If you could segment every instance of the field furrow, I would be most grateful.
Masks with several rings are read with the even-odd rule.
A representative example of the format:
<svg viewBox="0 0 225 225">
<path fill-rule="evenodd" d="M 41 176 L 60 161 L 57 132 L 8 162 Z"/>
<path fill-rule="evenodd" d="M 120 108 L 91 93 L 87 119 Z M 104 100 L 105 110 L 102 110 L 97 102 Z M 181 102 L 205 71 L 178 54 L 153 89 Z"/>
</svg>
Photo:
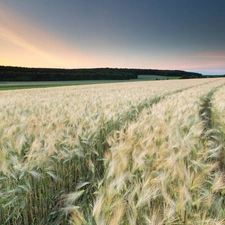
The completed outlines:
<svg viewBox="0 0 225 225">
<path fill-rule="evenodd" d="M 208 144 L 212 159 L 219 161 L 220 165 L 218 173 L 218 179 L 221 179 L 218 182 L 217 190 L 220 196 L 220 203 L 224 205 L 225 199 L 224 193 L 225 183 L 225 172 L 224 174 L 225 168 L 225 101 L 224 103 L 225 97 L 225 92 L 224 88 L 220 88 L 212 97 L 211 101 L 211 105 L 212 111 L 211 109 L 212 119 L 212 129 L 209 133 L 208 138 Z M 225 215 L 223 212 L 223 216 L 225 217 Z"/>
<path fill-rule="evenodd" d="M 217 174 L 213 172 L 218 169 L 218 161 L 214 161 L 208 160 L 209 156 L 207 145 L 201 136 L 205 131 L 205 122 L 202 118 L 203 97 L 209 97 L 221 87 L 220 82 L 196 87 L 168 97 L 151 108 L 144 109 L 137 120 L 128 126 L 127 132 L 121 131 L 108 139 L 112 148 L 107 153 L 105 166 L 106 170 L 103 184 L 99 191 L 97 199 L 94 206 L 94 214 L 97 224 L 210 224 L 222 221 L 224 217 L 220 215 L 224 213 L 222 207 L 218 207 L 216 195 L 212 190 L 217 180 Z"/>
<path fill-rule="evenodd" d="M 0 224 L 67 224 L 72 221 L 76 224 L 129 224 L 134 219 L 133 224 L 158 224 L 150 221 L 162 221 L 166 222 L 177 221 L 185 221 L 191 218 L 196 220 L 197 216 L 190 216 L 192 212 L 209 208 L 201 205 L 205 200 L 201 190 L 197 188 L 191 189 L 186 185 L 202 175 L 204 189 L 209 179 L 206 174 L 206 170 L 210 173 L 216 165 L 203 162 L 204 148 L 205 144 L 201 136 L 204 129 L 203 120 L 199 113 L 201 109 L 202 99 L 225 81 L 214 79 L 202 80 L 123 83 L 85 86 L 10 91 L 1 91 L 0 96 L 0 210 Z M 182 187 L 193 200 L 180 200 Z M 214 212 L 209 210 L 207 215 L 199 215 L 198 220 L 210 217 Z M 157 209 L 159 215 L 153 218 Z M 193 207 L 189 205 L 199 200 Z M 206 164 L 201 168 L 201 162 Z M 113 216 L 118 214 L 118 209 L 121 215 Z"/>
</svg>

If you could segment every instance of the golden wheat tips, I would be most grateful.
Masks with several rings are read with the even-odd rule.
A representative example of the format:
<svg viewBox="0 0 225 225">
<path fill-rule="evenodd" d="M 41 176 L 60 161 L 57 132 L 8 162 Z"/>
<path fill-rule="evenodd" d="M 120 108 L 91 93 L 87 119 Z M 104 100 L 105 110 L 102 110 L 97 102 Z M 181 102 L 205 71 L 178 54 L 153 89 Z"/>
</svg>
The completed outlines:
<svg viewBox="0 0 225 225">
<path fill-rule="evenodd" d="M 224 206 L 225 185 L 224 172 L 225 103 L 224 79 L 197 79 L 195 80 L 181 80 L 150 82 L 136 82 L 25 90 L 9 91 L 1 91 L 0 98 L 0 223 L 5 225 L 18 224 L 28 225 L 33 224 L 71 224 L 75 225 L 94 224 L 100 225 L 171 224 L 224 224 L 225 211 Z"/>
</svg>

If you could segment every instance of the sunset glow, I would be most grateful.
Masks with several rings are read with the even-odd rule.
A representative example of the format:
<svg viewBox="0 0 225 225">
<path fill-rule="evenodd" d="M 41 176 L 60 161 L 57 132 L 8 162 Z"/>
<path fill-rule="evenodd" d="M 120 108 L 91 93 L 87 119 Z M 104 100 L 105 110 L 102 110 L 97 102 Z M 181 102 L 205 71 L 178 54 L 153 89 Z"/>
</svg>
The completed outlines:
<svg viewBox="0 0 225 225">
<path fill-rule="evenodd" d="M 225 43 L 225 32 L 221 25 L 225 18 L 224 14 L 219 14 L 218 9 L 225 5 L 222 1 L 213 3 L 209 0 L 203 4 L 198 3 L 194 5 L 194 1 L 180 3 L 176 0 L 172 0 L 170 5 L 159 1 L 145 1 L 141 4 L 134 0 L 121 2 L 117 1 L 109 2 L 98 0 L 94 3 L 90 1 L 79 1 L 75 4 L 71 2 L 67 4 L 41 1 L 33 2 L 25 0 L 20 1 L 10 0 L 2 0 L 0 4 L 0 65 L 20 66 L 27 67 L 88 68 L 103 67 L 134 68 L 177 69 L 199 72 L 205 74 L 225 74 Z M 218 20 L 213 18 L 215 12 L 217 12 Z M 186 12 L 192 8 L 192 15 Z M 202 23 L 203 18 L 207 21 Z M 207 16 L 210 12 L 212 16 Z M 183 12 L 182 18 L 180 12 Z"/>
</svg>

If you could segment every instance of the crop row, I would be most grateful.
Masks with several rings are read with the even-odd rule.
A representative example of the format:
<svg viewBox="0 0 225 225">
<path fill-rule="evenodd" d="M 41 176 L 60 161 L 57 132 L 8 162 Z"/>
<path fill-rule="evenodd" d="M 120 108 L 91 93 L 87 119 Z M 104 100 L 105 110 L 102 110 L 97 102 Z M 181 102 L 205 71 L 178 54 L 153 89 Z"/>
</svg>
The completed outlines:
<svg viewBox="0 0 225 225">
<path fill-rule="evenodd" d="M 209 140 L 204 137 L 209 134 L 216 128 L 210 127 L 206 128 L 206 124 L 201 115 L 207 113 L 209 105 L 205 106 L 205 99 L 209 94 L 212 95 L 222 88 L 221 84 L 217 83 L 211 83 L 207 85 L 195 87 L 168 97 L 150 108 L 145 108 L 135 122 L 131 122 L 128 127 L 125 133 L 123 129 L 107 139 L 111 146 L 105 157 L 106 161 L 105 166 L 105 175 L 99 190 L 93 211 L 97 224 L 223 224 L 225 213 L 223 206 L 224 200 L 224 193 L 225 183 L 218 159 L 221 159 L 221 145 L 217 146 L 209 145 Z M 224 101 L 219 103 L 224 106 Z"/>
<path fill-rule="evenodd" d="M 179 189 L 184 179 L 191 175 L 193 180 L 199 173 L 195 172 L 195 158 L 191 161 L 185 159 L 196 152 L 201 152 L 204 147 L 201 141 L 197 141 L 202 130 L 202 120 L 198 115 L 199 100 L 210 91 L 219 86 L 222 81 L 212 80 L 178 81 L 148 82 L 112 84 L 30 90 L 0 92 L 0 198 L 0 224 L 68 224 L 68 220 L 75 220 L 74 224 L 116 224 L 115 220 L 122 224 L 131 224 L 130 219 L 137 222 L 147 223 L 156 210 L 162 210 L 154 221 L 171 221 L 179 215 L 181 221 L 191 217 L 185 206 L 190 203 L 185 199 L 178 204 L 178 209 L 174 210 L 174 204 L 178 203 L 173 200 L 176 191 L 167 190 L 170 179 L 172 189 L 180 178 L 177 173 L 183 174 L 183 180 L 178 182 Z M 154 193 L 151 185 L 145 182 L 152 179 L 152 172 L 157 179 L 157 172 L 161 182 L 166 182 L 164 193 L 157 183 L 158 193 L 156 203 L 149 200 Z M 165 169 L 160 169 L 165 163 L 185 153 L 189 156 L 183 156 L 182 162 L 171 175 L 172 167 Z M 186 163 L 190 163 L 189 174 L 187 168 L 179 169 Z M 162 216 L 162 211 L 165 215 L 169 209 L 171 216 Z M 196 193 L 196 199 L 202 198 L 202 194 Z M 169 196 L 165 201 L 163 193 Z M 121 216 L 112 216 L 117 214 L 119 209 Z M 124 165 L 120 160 L 127 161 Z M 145 197 L 147 201 L 141 202 Z M 129 211 L 124 210 L 128 206 Z M 170 155 L 171 159 L 167 160 Z"/>
</svg>

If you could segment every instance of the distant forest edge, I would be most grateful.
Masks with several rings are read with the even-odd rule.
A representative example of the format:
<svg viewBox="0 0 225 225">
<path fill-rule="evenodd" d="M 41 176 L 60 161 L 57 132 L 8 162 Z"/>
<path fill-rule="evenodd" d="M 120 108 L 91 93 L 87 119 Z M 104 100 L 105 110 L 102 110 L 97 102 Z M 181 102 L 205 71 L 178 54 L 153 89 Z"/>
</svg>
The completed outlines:
<svg viewBox="0 0 225 225">
<path fill-rule="evenodd" d="M 0 81 L 58 81 L 81 80 L 124 80 L 137 79 L 139 75 L 156 75 L 170 77 L 189 78 L 203 78 L 202 74 L 197 73 L 193 72 L 189 72 L 178 70 L 167 70 L 145 69 L 136 69 L 104 68 L 82 69 L 63 69 L 41 68 L 34 68 L 18 67 L 4 66 L 0 66 Z"/>
</svg>

